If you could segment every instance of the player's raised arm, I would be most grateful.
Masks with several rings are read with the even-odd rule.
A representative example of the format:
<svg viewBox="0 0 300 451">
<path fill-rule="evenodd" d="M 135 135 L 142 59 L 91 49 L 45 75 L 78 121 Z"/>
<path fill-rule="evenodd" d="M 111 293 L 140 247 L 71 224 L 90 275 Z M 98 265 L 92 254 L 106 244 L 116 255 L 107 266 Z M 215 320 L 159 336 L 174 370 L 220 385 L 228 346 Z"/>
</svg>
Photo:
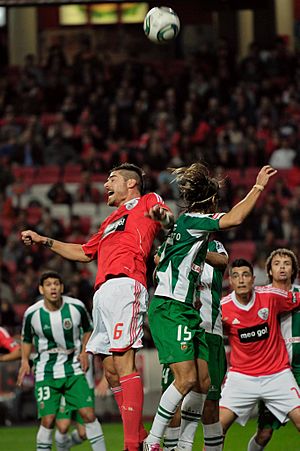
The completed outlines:
<svg viewBox="0 0 300 451">
<path fill-rule="evenodd" d="M 21 233 L 21 238 L 25 245 L 29 246 L 34 244 L 43 245 L 47 247 L 52 251 L 57 254 L 67 259 L 75 261 L 84 262 L 90 262 L 91 258 L 85 254 L 82 248 L 82 244 L 67 243 L 52 239 L 48 237 L 43 236 L 31 230 L 27 230 L 22 232 Z"/>
<path fill-rule="evenodd" d="M 265 187 L 268 183 L 270 178 L 276 174 L 277 170 L 268 165 L 262 168 L 257 175 L 256 182 L 244 199 L 243 199 L 237 204 L 227 213 L 220 218 L 219 223 L 220 229 L 224 229 L 239 225 L 243 222 L 243 221 L 248 215 L 254 207 L 258 199 Z"/>
</svg>

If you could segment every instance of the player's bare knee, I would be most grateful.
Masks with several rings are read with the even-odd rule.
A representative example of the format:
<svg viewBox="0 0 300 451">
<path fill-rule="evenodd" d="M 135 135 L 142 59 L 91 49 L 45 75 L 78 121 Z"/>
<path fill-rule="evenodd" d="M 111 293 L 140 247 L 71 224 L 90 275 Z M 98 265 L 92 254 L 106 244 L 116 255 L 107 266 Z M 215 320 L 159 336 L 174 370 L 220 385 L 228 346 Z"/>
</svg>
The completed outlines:
<svg viewBox="0 0 300 451">
<path fill-rule="evenodd" d="M 56 423 L 56 426 L 60 433 L 62 434 L 66 434 L 68 431 L 68 426 L 62 425 L 61 425 L 58 423 Z"/>
<path fill-rule="evenodd" d="M 85 424 L 86 423 L 90 423 L 94 422 L 96 418 L 95 416 L 94 409 L 88 408 L 82 408 L 84 409 L 80 409 L 79 412 Z"/>
<path fill-rule="evenodd" d="M 119 377 L 116 371 L 112 371 L 107 369 L 105 369 L 105 376 L 108 382 L 110 387 L 116 387 L 120 385 L 119 378 Z"/>
<path fill-rule="evenodd" d="M 41 418 L 41 425 L 46 428 L 48 429 L 52 429 L 54 427 L 55 421 L 55 415 L 48 415 L 46 416 Z"/>
<path fill-rule="evenodd" d="M 300 407 L 298 407 L 294 409 L 288 415 L 290 419 L 294 424 L 298 431 L 299 433 L 300 431 Z"/>
<path fill-rule="evenodd" d="M 194 378 L 192 374 L 188 377 L 180 378 L 176 378 L 175 381 L 175 385 L 178 390 L 184 395 L 185 395 L 192 390 L 193 390 L 193 388 L 197 386 L 197 381 L 196 374 Z"/>
<path fill-rule="evenodd" d="M 255 440 L 256 441 L 258 445 L 263 446 L 263 447 L 267 445 L 267 443 L 271 440 L 273 432 L 274 431 L 270 428 L 266 428 L 268 429 L 262 429 L 258 430 L 256 435 Z"/>
</svg>

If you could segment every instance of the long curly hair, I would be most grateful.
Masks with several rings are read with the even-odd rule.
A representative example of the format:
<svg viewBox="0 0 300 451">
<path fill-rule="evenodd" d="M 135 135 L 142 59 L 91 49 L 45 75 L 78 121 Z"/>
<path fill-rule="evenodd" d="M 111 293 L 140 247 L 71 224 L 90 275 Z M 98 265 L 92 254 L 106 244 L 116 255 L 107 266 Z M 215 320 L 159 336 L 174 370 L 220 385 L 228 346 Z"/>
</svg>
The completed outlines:
<svg viewBox="0 0 300 451">
<path fill-rule="evenodd" d="M 218 180 L 210 176 L 208 168 L 203 163 L 194 163 L 187 167 L 173 168 L 169 168 L 174 176 L 179 188 L 180 195 L 183 202 L 183 208 L 189 212 L 214 212 L 217 206 L 219 198 L 219 192 L 220 184 Z"/>
</svg>

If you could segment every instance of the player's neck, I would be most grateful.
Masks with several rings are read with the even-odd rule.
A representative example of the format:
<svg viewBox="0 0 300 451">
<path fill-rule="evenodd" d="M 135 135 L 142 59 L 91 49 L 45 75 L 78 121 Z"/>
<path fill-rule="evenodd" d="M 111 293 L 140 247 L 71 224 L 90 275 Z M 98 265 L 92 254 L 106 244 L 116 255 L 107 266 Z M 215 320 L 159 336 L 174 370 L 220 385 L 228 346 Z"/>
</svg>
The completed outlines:
<svg viewBox="0 0 300 451">
<path fill-rule="evenodd" d="M 287 291 L 291 290 L 292 286 L 292 284 L 290 280 L 284 281 L 274 281 L 273 279 L 272 283 L 272 287 L 280 289 Z"/>
<path fill-rule="evenodd" d="M 252 290 L 250 293 L 240 294 L 235 293 L 237 301 L 241 304 L 243 305 L 247 305 L 250 301 L 252 297 Z"/>
<path fill-rule="evenodd" d="M 122 200 L 118 206 L 119 207 L 120 207 L 126 203 L 134 199 L 141 197 L 141 193 L 137 190 L 130 190 L 128 193 L 128 194 L 125 199 Z"/>
<path fill-rule="evenodd" d="M 44 298 L 44 305 L 47 310 L 52 311 L 56 311 L 60 309 L 62 305 L 63 301 L 62 298 L 54 302 L 46 301 L 48 300 Z"/>
</svg>

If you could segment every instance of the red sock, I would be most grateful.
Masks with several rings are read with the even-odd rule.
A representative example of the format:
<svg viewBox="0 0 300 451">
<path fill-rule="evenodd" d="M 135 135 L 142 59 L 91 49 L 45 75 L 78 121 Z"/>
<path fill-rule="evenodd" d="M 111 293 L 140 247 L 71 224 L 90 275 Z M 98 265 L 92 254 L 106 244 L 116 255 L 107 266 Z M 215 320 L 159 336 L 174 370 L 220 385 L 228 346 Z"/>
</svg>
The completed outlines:
<svg viewBox="0 0 300 451">
<path fill-rule="evenodd" d="M 143 400 L 144 396 L 142 382 L 138 372 L 120 378 L 120 383 L 122 388 L 123 396 L 122 416 L 123 422 L 125 443 L 129 451 L 137 451 L 139 446 L 140 438 L 140 432 L 142 420 Z"/>
<path fill-rule="evenodd" d="M 123 401 L 123 397 L 122 388 L 123 387 L 120 386 L 116 387 L 112 387 L 111 390 L 114 396 L 116 402 L 118 406 L 121 416 L 122 418 L 123 408 L 122 410 Z M 144 427 L 144 426 L 141 419 L 140 425 L 139 428 L 139 442 L 142 443 L 148 435 L 148 433 Z M 126 445 L 124 442 L 124 449 L 126 449 Z"/>
<path fill-rule="evenodd" d="M 123 404 L 123 398 L 122 387 L 120 386 L 116 387 L 111 387 L 111 390 L 114 396 L 116 402 L 118 406 L 121 415 L 122 423 L 123 421 L 123 416 L 122 418 L 123 410 L 122 406 Z M 124 449 L 126 449 L 125 438 L 124 436 Z"/>
</svg>

